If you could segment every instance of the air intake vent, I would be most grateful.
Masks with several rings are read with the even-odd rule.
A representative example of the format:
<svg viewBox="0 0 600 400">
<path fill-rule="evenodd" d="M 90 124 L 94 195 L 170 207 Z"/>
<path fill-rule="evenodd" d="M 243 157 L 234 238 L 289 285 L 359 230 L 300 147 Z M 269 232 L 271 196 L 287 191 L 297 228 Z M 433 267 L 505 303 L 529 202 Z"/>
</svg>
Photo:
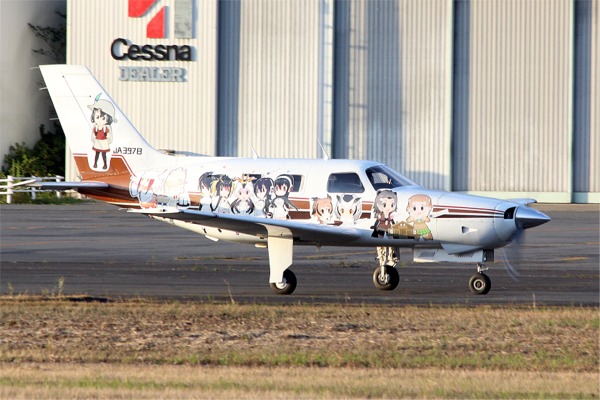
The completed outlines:
<svg viewBox="0 0 600 400">
<path fill-rule="evenodd" d="M 514 219 L 514 215 L 515 213 L 516 207 L 510 207 L 512 208 L 508 208 L 504 213 L 504 219 Z"/>
</svg>

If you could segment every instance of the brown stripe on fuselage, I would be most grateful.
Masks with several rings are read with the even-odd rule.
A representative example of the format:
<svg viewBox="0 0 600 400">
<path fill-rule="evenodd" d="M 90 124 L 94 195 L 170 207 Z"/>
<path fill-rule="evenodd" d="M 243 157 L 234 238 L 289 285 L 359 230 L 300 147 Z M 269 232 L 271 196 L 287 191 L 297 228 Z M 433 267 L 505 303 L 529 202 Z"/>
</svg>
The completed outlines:
<svg viewBox="0 0 600 400">
<path fill-rule="evenodd" d="M 82 181 L 98 181 L 108 183 L 111 187 L 107 189 L 78 189 L 80 193 L 98 200 L 107 202 L 124 203 L 128 203 L 134 206 L 139 206 L 139 201 L 131 196 L 129 192 L 129 186 L 132 174 L 124 159 L 120 156 L 113 156 L 110 161 L 110 167 L 105 171 L 95 171 L 90 168 L 87 155 L 76 154 L 74 158 L 77 167 L 82 177 Z"/>
</svg>

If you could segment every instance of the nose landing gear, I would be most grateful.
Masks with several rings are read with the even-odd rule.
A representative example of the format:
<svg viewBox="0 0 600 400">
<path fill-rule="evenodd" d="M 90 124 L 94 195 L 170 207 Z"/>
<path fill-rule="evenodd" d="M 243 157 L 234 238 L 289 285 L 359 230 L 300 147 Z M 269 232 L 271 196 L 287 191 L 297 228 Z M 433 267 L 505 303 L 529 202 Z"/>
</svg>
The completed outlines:
<svg viewBox="0 0 600 400">
<path fill-rule="evenodd" d="M 472 292 L 478 295 L 485 295 L 490 291 L 491 287 L 491 280 L 483 271 L 488 270 L 483 264 L 479 263 L 477 269 L 477 273 L 472 276 L 469 281 L 469 287 Z"/>
<path fill-rule="evenodd" d="M 373 273 L 373 282 L 376 288 L 380 290 L 394 290 L 398 285 L 400 280 L 399 273 L 395 266 L 399 260 L 393 247 L 377 247 L 377 256 L 380 266 L 375 269 Z"/>
</svg>

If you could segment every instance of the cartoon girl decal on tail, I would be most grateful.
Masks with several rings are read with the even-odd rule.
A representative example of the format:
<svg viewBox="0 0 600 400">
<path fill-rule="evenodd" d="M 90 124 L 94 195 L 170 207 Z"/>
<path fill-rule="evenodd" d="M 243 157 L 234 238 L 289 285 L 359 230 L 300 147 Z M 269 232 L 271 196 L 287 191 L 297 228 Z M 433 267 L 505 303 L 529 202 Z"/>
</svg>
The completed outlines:
<svg viewBox="0 0 600 400">
<path fill-rule="evenodd" d="M 102 157 L 103 164 L 102 169 L 107 171 L 108 167 L 107 153 L 110 151 L 110 145 L 113 141 L 112 124 L 117 122 L 115 115 L 115 109 L 113 104 L 106 100 L 100 99 L 101 93 L 96 96 L 94 104 L 88 105 L 88 109 L 92 110 L 91 119 L 93 126 L 91 138 L 93 145 L 93 149 L 96 153 L 95 156 L 93 168 L 98 170 L 98 161 L 101 155 Z"/>
<path fill-rule="evenodd" d="M 417 194 L 410 197 L 408 201 L 407 210 L 409 216 L 405 222 L 414 222 L 413 226 L 416 235 L 415 239 L 422 238 L 425 240 L 432 240 L 433 238 L 431 231 L 427 224 L 430 220 L 429 216 L 432 209 L 432 202 L 429 196 L 421 194 Z"/>
</svg>

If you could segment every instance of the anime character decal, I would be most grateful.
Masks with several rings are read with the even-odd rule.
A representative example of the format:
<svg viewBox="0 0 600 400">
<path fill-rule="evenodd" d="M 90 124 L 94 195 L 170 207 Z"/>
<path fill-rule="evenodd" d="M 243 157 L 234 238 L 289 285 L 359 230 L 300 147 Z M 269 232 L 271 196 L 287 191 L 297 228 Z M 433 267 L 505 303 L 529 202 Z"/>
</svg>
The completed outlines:
<svg viewBox="0 0 600 400">
<path fill-rule="evenodd" d="M 167 206 L 190 207 L 190 198 L 185 186 L 187 177 L 187 170 L 181 168 L 176 168 L 167 172 L 162 184 L 162 192 L 158 197 L 159 204 Z"/>
<path fill-rule="evenodd" d="M 246 174 L 241 177 L 243 178 L 236 178 L 234 185 L 234 191 L 232 195 L 234 199 L 231 205 L 231 212 L 234 214 L 244 214 L 249 215 L 253 214 L 254 208 L 255 206 L 252 199 L 254 193 L 252 180 L 256 179 Z"/>
<path fill-rule="evenodd" d="M 337 195 L 337 200 L 335 208 L 335 214 L 336 218 L 340 221 L 342 225 L 354 226 L 359 219 L 362 214 L 362 203 L 361 198 L 351 194 L 347 194 L 343 195 Z"/>
<path fill-rule="evenodd" d="M 420 237 L 425 240 L 432 240 L 433 238 L 431 231 L 427 224 L 430 220 L 429 216 L 432 210 L 432 202 L 430 197 L 426 195 L 418 194 L 410 197 L 408 201 L 407 210 L 409 216 L 406 221 L 408 223 L 413 222 L 414 232 L 416 238 Z"/>
<path fill-rule="evenodd" d="M 129 188 L 130 196 L 139 199 L 140 207 L 145 209 L 152 208 L 156 208 L 158 205 L 158 198 L 155 193 L 160 191 L 158 187 L 160 185 L 158 177 L 151 173 L 148 173 L 138 178 L 131 177 Z"/>
<path fill-rule="evenodd" d="M 218 178 L 213 175 L 212 172 L 206 172 L 199 177 L 198 183 L 198 187 L 200 191 L 199 211 L 210 211 L 210 209 L 214 192 L 213 184 Z"/>
<path fill-rule="evenodd" d="M 110 146 L 113 140 L 112 124 L 117 122 L 115 115 L 115 108 L 113 104 L 107 100 L 100 99 L 101 93 L 96 96 L 93 104 L 87 106 L 92 111 L 91 120 L 93 124 L 91 138 L 93 145 L 92 149 L 95 153 L 94 160 L 93 169 L 99 169 L 98 164 L 99 158 L 102 157 L 103 164 L 100 170 L 107 170 L 108 168 L 110 159 L 108 157 L 110 150 Z"/>
<path fill-rule="evenodd" d="M 313 201 L 311 213 L 313 220 L 320 224 L 331 224 L 333 217 L 333 210 L 334 212 L 333 203 L 331 198 L 328 194 L 327 197 L 321 198 L 316 197 L 312 199 Z"/>
<path fill-rule="evenodd" d="M 432 201 L 429 196 L 422 194 L 417 194 L 410 197 L 407 202 L 406 211 L 408 215 L 405 220 L 401 220 L 398 208 L 398 198 L 396 193 L 390 190 L 386 189 L 378 191 L 373 206 L 373 214 L 375 217 L 375 222 L 372 227 L 374 230 L 372 236 L 381 238 L 386 237 L 397 239 L 433 240 L 433 234 L 427 223 L 431 221 Z"/>
<path fill-rule="evenodd" d="M 384 189 L 378 191 L 373 204 L 373 210 L 372 214 L 375 218 L 374 225 L 370 228 L 374 229 L 372 236 L 381 238 L 385 237 L 395 223 L 395 216 L 397 208 L 397 194 L 391 190 Z"/>
<path fill-rule="evenodd" d="M 279 175 L 274 181 L 274 195 L 268 207 L 273 219 L 285 220 L 289 218 L 289 210 L 299 210 L 288 198 L 290 192 L 294 184 L 294 178 L 290 175 L 285 174 L 283 175 Z"/>
<path fill-rule="evenodd" d="M 210 208 L 212 212 L 221 213 L 231 213 L 231 201 L 230 197 L 232 188 L 232 180 L 226 175 L 222 175 L 212 183 L 214 190 L 213 189 L 214 194 L 212 198 Z"/>
<path fill-rule="evenodd" d="M 272 215 L 269 210 L 270 200 L 273 193 L 274 181 L 270 178 L 259 178 L 254 185 L 254 216 L 259 217 L 266 217 L 270 218 Z"/>
<path fill-rule="evenodd" d="M 131 176 L 129 186 L 129 193 L 131 197 L 138 199 L 141 208 L 155 208 L 159 206 L 165 206 L 185 208 L 189 207 L 191 203 L 190 197 L 186 187 L 187 170 L 181 167 L 170 170 L 166 170 L 161 172 L 155 171 L 148 171 L 140 176 Z"/>
</svg>

